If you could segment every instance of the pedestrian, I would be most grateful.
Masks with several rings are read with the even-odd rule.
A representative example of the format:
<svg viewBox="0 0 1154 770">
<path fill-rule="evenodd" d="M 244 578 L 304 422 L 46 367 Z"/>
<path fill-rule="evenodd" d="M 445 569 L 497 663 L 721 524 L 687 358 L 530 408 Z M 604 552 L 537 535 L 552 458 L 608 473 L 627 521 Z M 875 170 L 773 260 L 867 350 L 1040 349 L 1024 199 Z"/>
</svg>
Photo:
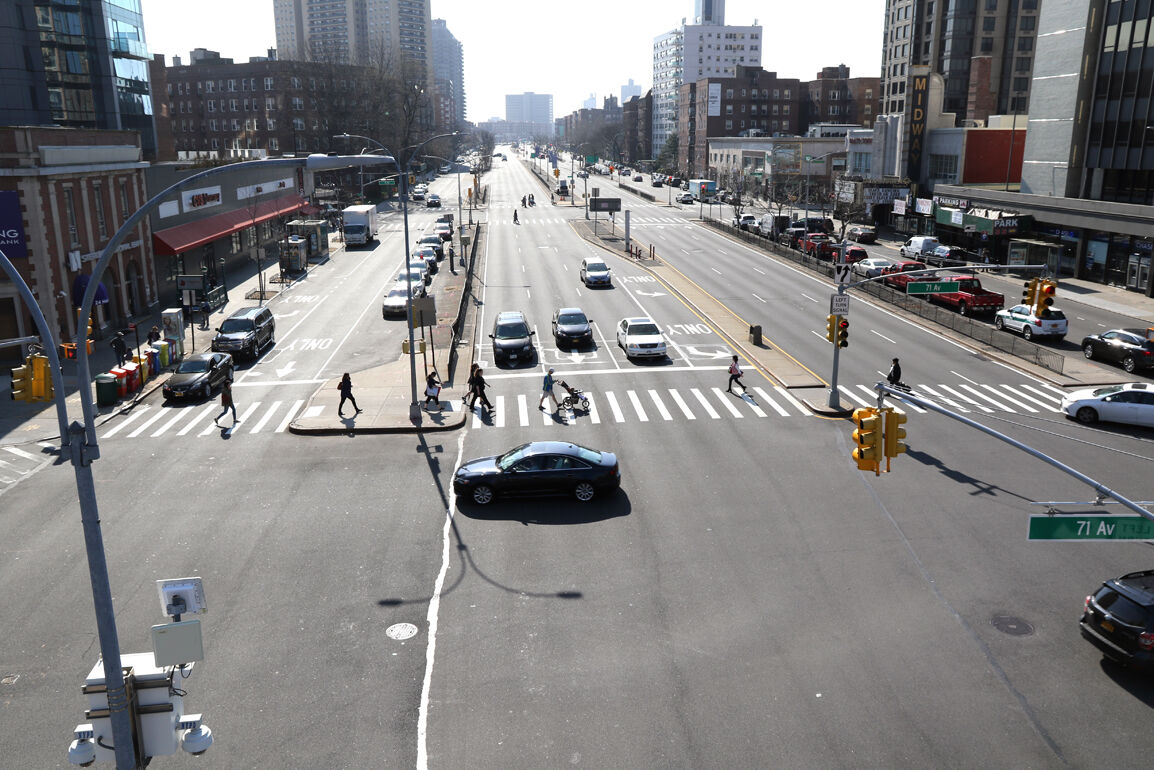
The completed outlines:
<svg viewBox="0 0 1154 770">
<path fill-rule="evenodd" d="M 471 409 L 476 400 L 476 375 L 479 368 L 475 362 L 470 365 L 470 372 L 467 381 L 467 392 L 462 402 Z M 470 396 L 472 398 L 470 403 Z"/>
<path fill-rule="evenodd" d="M 901 378 L 902 372 L 899 360 L 896 356 L 892 361 L 891 367 L 887 375 L 887 380 L 891 386 L 897 386 L 901 385 Z"/>
<path fill-rule="evenodd" d="M 148 344 L 152 346 L 161 339 L 161 333 L 158 327 L 155 324 L 148 333 L 147 338 Z"/>
<path fill-rule="evenodd" d="M 427 376 L 426 380 L 425 395 L 425 408 L 428 409 L 430 401 L 432 401 L 438 412 L 441 408 L 439 400 L 439 394 L 441 390 L 441 383 L 435 370 L 431 370 Z"/>
<path fill-rule="evenodd" d="M 542 395 L 539 402 L 539 410 L 544 410 L 544 402 L 547 397 L 552 399 L 556 407 L 560 409 L 560 405 L 553 391 L 555 381 L 553 377 L 554 369 L 550 367 L 544 377 Z"/>
<path fill-rule="evenodd" d="M 733 355 L 731 364 L 728 369 L 729 375 L 729 380 L 726 392 L 733 393 L 732 387 L 735 382 L 742 387 L 743 395 L 747 388 L 741 380 L 743 372 L 739 364 L 737 355 Z"/>
<path fill-rule="evenodd" d="M 344 373 L 338 386 L 341 396 L 338 408 L 338 416 L 343 418 L 343 408 L 346 400 L 351 402 L 356 414 L 362 412 L 352 394 L 352 385 L 350 373 Z"/>
<path fill-rule="evenodd" d="M 484 408 L 490 411 L 494 408 L 487 398 L 485 391 L 487 385 L 483 376 L 483 369 L 478 367 L 475 372 L 474 397 L 473 404 L 475 405 L 478 398 L 482 403 Z"/>
<path fill-rule="evenodd" d="M 117 332 L 110 341 L 110 345 L 113 350 L 118 362 L 117 367 L 123 366 L 129 357 L 129 349 L 126 343 L 122 332 Z"/>
<path fill-rule="evenodd" d="M 225 379 L 221 388 L 221 403 L 223 408 L 221 413 L 214 419 L 214 423 L 220 428 L 219 419 L 223 417 L 231 410 L 233 419 L 233 426 L 239 423 L 232 395 L 231 387 L 232 383 L 231 379 Z"/>
</svg>

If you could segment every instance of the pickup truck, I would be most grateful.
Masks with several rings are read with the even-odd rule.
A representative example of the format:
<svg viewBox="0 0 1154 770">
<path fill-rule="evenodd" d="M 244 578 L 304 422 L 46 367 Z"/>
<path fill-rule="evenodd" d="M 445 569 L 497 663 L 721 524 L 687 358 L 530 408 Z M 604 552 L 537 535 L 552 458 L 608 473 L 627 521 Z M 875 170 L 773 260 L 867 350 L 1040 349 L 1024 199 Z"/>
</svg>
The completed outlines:
<svg viewBox="0 0 1154 770">
<path fill-rule="evenodd" d="M 1004 295 L 984 289 L 977 278 L 971 276 L 955 275 L 940 275 L 932 279 L 937 282 L 955 281 L 960 285 L 956 292 L 946 292 L 930 295 L 930 301 L 956 308 L 962 316 L 978 312 L 996 312 L 1004 307 Z"/>
<path fill-rule="evenodd" d="M 886 285 L 903 292 L 907 291 L 907 285 L 912 282 L 930 281 L 935 280 L 932 273 L 923 273 L 915 275 L 910 275 L 910 271 L 919 271 L 927 269 L 926 263 L 915 261 L 902 261 L 895 264 L 887 270 L 883 281 Z"/>
<path fill-rule="evenodd" d="M 820 259 L 832 259 L 836 253 L 837 246 L 829 235 L 822 233 L 815 233 L 811 232 L 806 235 L 801 245 L 801 249 L 806 255 Z"/>
<path fill-rule="evenodd" d="M 739 217 L 734 217 L 732 220 L 732 226 L 744 230 L 754 231 L 758 224 L 757 218 L 752 214 L 743 214 Z"/>
</svg>

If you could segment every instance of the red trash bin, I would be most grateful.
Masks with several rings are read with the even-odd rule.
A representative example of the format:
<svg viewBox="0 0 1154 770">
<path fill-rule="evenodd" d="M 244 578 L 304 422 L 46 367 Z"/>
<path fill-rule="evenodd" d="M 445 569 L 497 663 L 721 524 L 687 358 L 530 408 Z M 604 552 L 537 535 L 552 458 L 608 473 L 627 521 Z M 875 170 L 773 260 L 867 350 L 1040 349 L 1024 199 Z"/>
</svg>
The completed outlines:
<svg viewBox="0 0 1154 770">
<path fill-rule="evenodd" d="M 117 378 L 118 396 L 123 399 L 128 394 L 127 373 L 125 367 L 114 367 L 108 372 Z"/>
<path fill-rule="evenodd" d="M 150 377 L 156 377 L 160 371 L 160 365 L 159 352 L 157 349 L 149 347 L 146 352 L 148 360 L 149 372 L 151 373 Z"/>
<path fill-rule="evenodd" d="M 142 385 L 140 378 L 140 365 L 134 362 L 124 364 L 124 368 L 126 372 L 126 380 L 127 390 L 130 394 L 140 389 Z"/>
</svg>

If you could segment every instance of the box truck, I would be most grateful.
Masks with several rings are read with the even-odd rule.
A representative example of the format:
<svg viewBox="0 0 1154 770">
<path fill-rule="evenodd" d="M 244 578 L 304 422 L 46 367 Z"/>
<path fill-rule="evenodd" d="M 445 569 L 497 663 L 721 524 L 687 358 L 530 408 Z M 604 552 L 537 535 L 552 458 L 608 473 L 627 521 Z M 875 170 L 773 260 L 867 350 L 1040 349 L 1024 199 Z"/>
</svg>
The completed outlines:
<svg viewBox="0 0 1154 770">
<path fill-rule="evenodd" d="M 689 192 L 693 195 L 696 200 L 709 202 L 716 194 L 717 188 L 715 181 L 706 179 L 693 179 L 689 181 Z"/>
<path fill-rule="evenodd" d="M 342 213 L 345 240 L 347 245 L 357 245 L 368 244 L 376 239 L 378 224 L 376 207 L 372 205 L 359 205 L 346 208 Z"/>
</svg>

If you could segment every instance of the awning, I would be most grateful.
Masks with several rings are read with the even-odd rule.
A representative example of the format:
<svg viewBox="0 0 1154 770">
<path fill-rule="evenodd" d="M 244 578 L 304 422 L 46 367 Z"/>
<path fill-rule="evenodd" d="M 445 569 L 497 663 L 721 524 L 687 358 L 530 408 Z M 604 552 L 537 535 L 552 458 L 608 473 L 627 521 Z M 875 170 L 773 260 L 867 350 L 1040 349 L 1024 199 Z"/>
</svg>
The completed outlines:
<svg viewBox="0 0 1154 770">
<path fill-rule="evenodd" d="M 164 256 L 169 256 L 183 253 L 233 233 L 280 216 L 291 214 L 307 206 L 308 202 L 301 197 L 292 195 L 258 203 L 253 211 L 247 207 L 206 217 L 181 225 L 153 232 L 154 254 Z"/>
</svg>

